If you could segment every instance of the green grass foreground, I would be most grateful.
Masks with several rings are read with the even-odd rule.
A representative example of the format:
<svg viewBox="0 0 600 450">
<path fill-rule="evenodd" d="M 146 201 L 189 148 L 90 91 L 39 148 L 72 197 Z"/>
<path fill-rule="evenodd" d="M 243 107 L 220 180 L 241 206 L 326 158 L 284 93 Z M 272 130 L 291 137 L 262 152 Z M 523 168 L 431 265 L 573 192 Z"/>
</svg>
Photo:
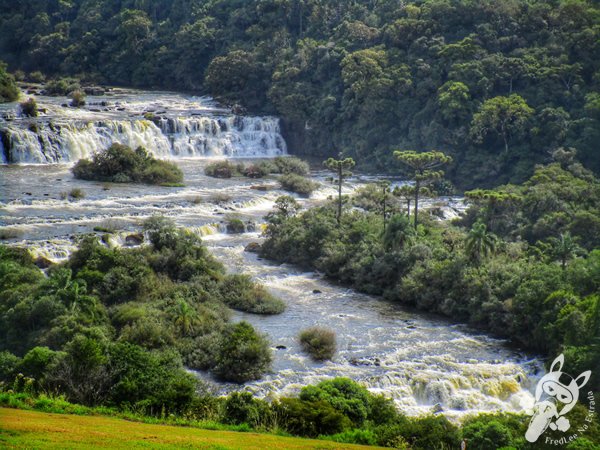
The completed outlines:
<svg viewBox="0 0 600 450">
<path fill-rule="evenodd" d="M 121 419 L 99 416 L 85 416 L 49 413 L 6 408 L 0 408 L 0 446 L 4 448 L 57 448 L 64 449 L 79 448 L 83 449 L 96 448 L 142 448 L 181 449 L 185 448 L 208 449 L 332 449 L 375 448 L 364 446 L 262 434 L 251 432 L 217 431 L 166 425 L 137 423 Z"/>
</svg>

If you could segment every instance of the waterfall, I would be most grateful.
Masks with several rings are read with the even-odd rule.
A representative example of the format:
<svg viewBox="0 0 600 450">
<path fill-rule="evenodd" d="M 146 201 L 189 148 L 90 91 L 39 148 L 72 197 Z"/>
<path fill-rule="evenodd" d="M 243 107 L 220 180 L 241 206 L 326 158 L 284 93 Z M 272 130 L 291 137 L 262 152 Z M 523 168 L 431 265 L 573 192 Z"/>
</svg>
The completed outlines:
<svg viewBox="0 0 600 450">
<path fill-rule="evenodd" d="M 67 121 L 62 118 L 44 120 L 39 118 L 36 122 L 19 121 L 0 123 L 0 163 L 22 163 L 39 164 L 72 162 L 87 157 L 115 143 L 125 144 L 133 148 L 143 146 L 157 158 L 197 157 L 208 156 L 237 157 L 270 157 L 286 153 L 286 144 L 280 133 L 279 119 L 271 117 L 245 117 L 233 116 L 203 116 L 158 118 L 154 121 L 141 119 L 84 121 Z"/>
</svg>

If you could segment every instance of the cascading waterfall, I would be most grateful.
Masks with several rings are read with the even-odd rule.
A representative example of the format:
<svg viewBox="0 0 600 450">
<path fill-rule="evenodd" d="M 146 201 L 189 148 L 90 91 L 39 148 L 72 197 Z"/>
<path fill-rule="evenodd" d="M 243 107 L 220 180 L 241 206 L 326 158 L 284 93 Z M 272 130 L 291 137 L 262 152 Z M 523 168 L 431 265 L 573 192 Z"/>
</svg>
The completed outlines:
<svg viewBox="0 0 600 450">
<path fill-rule="evenodd" d="M 163 158 L 219 156 L 224 157 L 270 157 L 286 154 L 286 144 L 280 132 L 279 120 L 274 117 L 259 117 L 227 115 L 220 109 L 218 113 L 187 111 L 181 108 L 173 112 L 162 111 L 161 115 L 142 115 L 140 111 L 128 111 L 126 106 L 100 112 L 96 109 L 85 110 L 86 120 L 71 119 L 72 111 L 55 107 L 50 114 L 36 119 L 0 120 L 0 164 L 19 163 L 40 164 L 73 162 L 106 148 L 115 142 L 133 147 L 143 146 L 156 157 Z"/>
</svg>

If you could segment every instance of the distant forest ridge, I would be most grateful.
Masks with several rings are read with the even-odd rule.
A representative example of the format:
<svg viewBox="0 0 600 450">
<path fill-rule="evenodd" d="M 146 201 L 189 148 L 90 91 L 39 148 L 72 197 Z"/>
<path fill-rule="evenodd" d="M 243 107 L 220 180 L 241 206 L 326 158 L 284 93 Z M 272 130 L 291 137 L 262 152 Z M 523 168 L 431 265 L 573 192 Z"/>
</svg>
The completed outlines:
<svg viewBox="0 0 600 450">
<path fill-rule="evenodd" d="M 100 83 L 196 91 L 211 94 L 224 103 L 242 105 L 250 112 L 280 115 L 291 152 L 308 155 L 329 156 L 341 152 L 356 159 L 363 167 L 392 170 L 392 150 L 440 150 L 454 157 L 448 176 L 460 187 L 482 186 L 521 181 L 531 175 L 535 164 L 549 161 L 551 152 L 561 147 L 576 148 L 582 164 L 600 174 L 600 7 L 597 2 L 578 0 L 482 0 L 365 1 L 303 0 L 45 0 L 0 0 L 0 55 L 11 71 L 42 72 L 46 77 L 73 76 Z"/>
</svg>

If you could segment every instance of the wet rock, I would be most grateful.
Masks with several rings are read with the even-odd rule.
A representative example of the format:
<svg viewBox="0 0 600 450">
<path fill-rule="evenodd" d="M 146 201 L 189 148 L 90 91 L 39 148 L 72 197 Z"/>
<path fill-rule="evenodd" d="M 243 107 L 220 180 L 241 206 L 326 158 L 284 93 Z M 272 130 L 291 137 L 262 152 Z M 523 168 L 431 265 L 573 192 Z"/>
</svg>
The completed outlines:
<svg viewBox="0 0 600 450">
<path fill-rule="evenodd" d="M 321 294 L 322 292 L 321 290 L 317 289 L 313 289 L 312 293 L 315 294 Z"/>
<path fill-rule="evenodd" d="M 54 264 L 52 261 L 45 257 L 40 255 L 34 260 L 34 264 L 39 268 L 42 269 L 46 269 L 50 267 L 50 266 Z"/>
<path fill-rule="evenodd" d="M 250 189 L 261 191 L 267 191 L 274 188 L 272 187 L 274 186 L 266 185 L 252 185 L 254 186 L 250 186 Z"/>
<path fill-rule="evenodd" d="M 416 326 L 412 325 L 409 325 L 405 328 L 410 329 L 416 329 Z"/>
<path fill-rule="evenodd" d="M 259 253 L 261 249 L 261 245 L 257 242 L 251 242 L 245 246 L 244 251 L 252 253 Z"/>
<path fill-rule="evenodd" d="M 140 233 L 136 233 L 134 234 L 128 235 L 125 239 L 125 245 L 128 246 L 138 246 L 142 244 L 144 240 L 144 236 Z"/>
<path fill-rule="evenodd" d="M 250 221 L 249 221 L 247 222 L 246 223 L 246 231 L 249 232 L 255 232 L 256 230 L 256 225 L 254 222 Z"/>
<path fill-rule="evenodd" d="M 379 358 L 374 357 L 370 357 L 368 358 L 351 358 L 349 361 L 350 364 L 356 366 L 374 366 L 378 367 L 381 366 L 381 362 Z"/>
<path fill-rule="evenodd" d="M 86 95 L 95 96 L 100 96 L 105 94 L 105 89 L 101 87 L 95 86 L 87 86 L 89 87 L 84 87 L 84 91 Z"/>
<path fill-rule="evenodd" d="M 287 347 L 283 345 L 277 345 L 276 348 L 278 350 L 283 350 L 287 349 Z"/>
<path fill-rule="evenodd" d="M 438 413 L 443 412 L 444 409 L 440 403 L 436 403 L 432 408 L 432 411 L 430 411 L 434 414 Z"/>
</svg>

